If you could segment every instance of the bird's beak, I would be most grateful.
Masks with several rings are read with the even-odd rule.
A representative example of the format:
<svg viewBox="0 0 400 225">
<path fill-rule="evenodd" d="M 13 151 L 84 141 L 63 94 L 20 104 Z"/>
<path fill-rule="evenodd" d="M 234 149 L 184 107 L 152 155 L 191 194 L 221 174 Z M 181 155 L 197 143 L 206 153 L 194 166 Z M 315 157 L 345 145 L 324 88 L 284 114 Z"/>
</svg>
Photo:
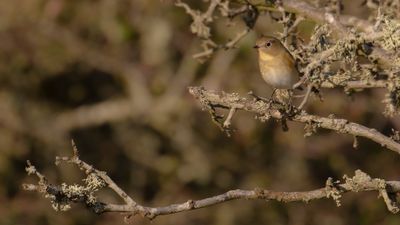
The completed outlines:
<svg viewBox="0 0 400 225">
<path fill-rule="evenodd" d="M 260 47 L 258 45 L 254 45 L 253 48 L 258 49 Z"/>
</svg>

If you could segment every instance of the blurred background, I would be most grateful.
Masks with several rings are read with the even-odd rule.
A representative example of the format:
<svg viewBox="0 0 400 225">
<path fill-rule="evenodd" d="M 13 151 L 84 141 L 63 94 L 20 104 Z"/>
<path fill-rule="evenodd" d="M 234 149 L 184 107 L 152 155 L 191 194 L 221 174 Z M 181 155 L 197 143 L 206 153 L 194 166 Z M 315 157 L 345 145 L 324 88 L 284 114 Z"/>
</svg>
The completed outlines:
<svg viewBox="0 0 400 225">
<path fill-rule="evenodd" d="M 398 155 L 364 139 L 359 139 L 359 149 L 352 149 L 353 137 L 322 130 L 312 137 L 304 138 L 303 125 L 289 122 L 289 132 L 283 132 L 279 123 L 272 121 L 261 123 L 250 113 L 238 112 L 232 122 L 236 130 L 230 139 L 212 123 L 210 117 L 187 91 L 188 86 L 198 86 L 246 95 L 251 90 L 262 96 L 267 96 L 272 92 L 259 75 L 256 54 L 252 47 L 258 34 L 272 34 L 282 28 L 267 16 L 261 15 L 253 31 L 238 43 L 236 49 L 216 52 L 208 61 L 201 63 L 192 58 L 193 54 L 201 51 L 200 42 L 190 31 L 191 17 L 181 8 L 175 7 L 172 1 L 147 0 L 85 0 L 3 0 L 0 4 L 0 200 L 0 224 L 123 224 L 123 216 L 117 213 L 96 215 L 78 204 L 65 213 L 52 210 L 48 200 L 36 193 L 23 191 L 20 184 L 36 182 L 36 178 L 26 176 L 25 167 L 28 158 L 53 183 L 68 182 L 79 183 L 83 177 L 78 169 L 69 165 L 54 166 L 54 156 L 71 155 L 71 139 L 75 140 L 83 160 L 108 173 L 112 179 L 139 203 L 148 206 L 159 206 L 212 196 L 233 189 L 253 189 L 257 187 L 282 191 L 301 191 L 323 187 L 327 178 L 341 179 L 344 174 L 353 176 L 355 170 L 360 169 L 372 176 L 392 180 L 399 180 Z M 203 209 L 160 217 L 151 222 L 138 216 L 133 219 L 133 224 L 290 224 L 294 225 L 313 224 L 399 224 L 400 216 L 390 214 L 382 200 L 377 200 L 377 193 L 346 194 L 339 209 L 332 200 L 313 201 L 309 204 L 238 200 Z M 386 134 L 391 134 L 391 128 L 400 129 L 400 118 L 386 118 L 382 115 L 384 90 L 368 90 L 348 96 L 341 90 L 323 90 L 324 102 L 313 99 L 306 109 L 311 113 L 326 116 L 333 114 L 376 129 Z M 230 23 L 223 18 L 212 24 L 213 38 L 222 44 L 246 27 L 239 17 Z M 345 13 L 365 18 L 369 16 L 368 8 L 360 7 L 362 0 L 345 1 Z M 306 41 L 315 24 L 303 21 L 299 28 L 300 34 Z M 116 203 L 121 201 L 110 191 L 102 191 L 99 195 L 101 200 Z M 187 1 L 194 8 L 204 10 L 207 4 L 202 1 Z"/>
</svg>

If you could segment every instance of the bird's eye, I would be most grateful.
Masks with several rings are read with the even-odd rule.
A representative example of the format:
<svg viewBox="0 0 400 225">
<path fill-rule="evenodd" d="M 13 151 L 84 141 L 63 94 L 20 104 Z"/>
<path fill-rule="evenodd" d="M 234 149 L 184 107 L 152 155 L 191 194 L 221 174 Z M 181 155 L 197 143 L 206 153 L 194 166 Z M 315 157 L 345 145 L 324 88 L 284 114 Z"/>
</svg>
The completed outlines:
<svg viewBox="0 0 400 225">
<path fill-rule="evenodd" d="M 268 41 L 266 44 L 267 47 L 270 47 L 271 45 L 270 41 L 269 43 Z"/>
</svg>

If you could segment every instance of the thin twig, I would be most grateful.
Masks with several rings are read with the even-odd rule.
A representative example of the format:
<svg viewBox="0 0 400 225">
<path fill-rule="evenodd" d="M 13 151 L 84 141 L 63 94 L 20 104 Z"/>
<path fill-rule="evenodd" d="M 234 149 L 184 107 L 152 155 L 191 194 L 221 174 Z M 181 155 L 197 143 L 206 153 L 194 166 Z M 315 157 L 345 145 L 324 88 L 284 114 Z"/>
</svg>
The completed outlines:
<svg viewBox="0 0 400 225">
<path fill-rule="evenodd" d="M 302 101 L 298 108 L 299 110 L 303 109 L 303 108 L 307 102 L 310 96 L 313 86 L 311 83 L 309 86 L 308 84 L 307 90 L 305 96 Z"/>
<path fill-rule="evenodd" d="M 236 111 L 236 109 L 235 108 L 231 108 L 227 117 L 223 124 L 223 127 L 226 128 L 230 128 L 231 122 L 233 116 Z"/>
<path fill-rule="evenodd" d="M 210 57 L 217 49 L 224 49 L 226 50 L 234 48 L 237 43 L 250 32 L 250 29 L 247 28 L 236 34 L 235 38 L 231 40 L 224 44 L 215 46 L 204 50 L 204 51 L 197 53 L 193 55 L 193 58 L 198 59 L 202 59 Z"/>
</svg>

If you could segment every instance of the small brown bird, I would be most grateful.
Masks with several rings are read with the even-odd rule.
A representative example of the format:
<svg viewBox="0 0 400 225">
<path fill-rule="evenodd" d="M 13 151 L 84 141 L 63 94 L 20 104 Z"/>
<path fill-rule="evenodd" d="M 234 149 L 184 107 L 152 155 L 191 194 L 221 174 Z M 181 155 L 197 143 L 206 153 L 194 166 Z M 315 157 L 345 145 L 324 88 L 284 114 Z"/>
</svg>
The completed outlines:
<svg viewBox="0 0 400 225">
<path fill-rule="evenodd" d="M 263 36 L 256 41 L 256 45 L 253 47 L 258 50 L 259 60 L 259 65 L 262 77 L 266 83 L 273 87 L 275 92 L 276 89 L 293 89 L 293 85 L 299 81 L 299 73 L 296 67 L 294 58 L 279 40 L 273 37 L 269 36 Z"/>
</svg>

